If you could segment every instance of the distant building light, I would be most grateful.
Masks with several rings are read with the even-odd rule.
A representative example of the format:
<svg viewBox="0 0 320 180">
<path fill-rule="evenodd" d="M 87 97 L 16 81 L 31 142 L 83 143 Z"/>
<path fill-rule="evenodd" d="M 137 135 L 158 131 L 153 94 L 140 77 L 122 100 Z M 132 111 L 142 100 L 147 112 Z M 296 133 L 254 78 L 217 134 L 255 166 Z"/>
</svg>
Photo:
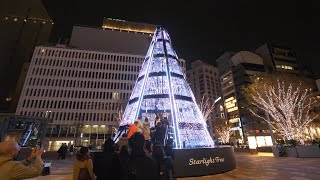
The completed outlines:
<svg viewBox="0 0 320 180">
<path fill-rule="evenodd" d="M 28 20 L 24 19 L 24 23 L 25 22 Z"/>
<path fill-rule="evenodd" d="M 17 21 L 19 19 L 15 18 L 14 17 L 14 21 Z"/>
<path fill-rule="evenodd" d="M 293 70 L 295 69 L 291 66 L 285 65 L 277 65 L 276 66 L 278 69 L 282 69 Z"/>
<path fill-rule="evenodd" d="M 229 98 L 225 100 L 225 103 L 229 101 L 236 99 L 232 96 L 232 97 Z"/>
<path fill-rule="evenodd" d="M 45 24 L 47 22 L 43 21 L 42 23 Z"/>
<path fill-rule="evenodd" d="M 7 97 L 6 100 L 6 102 L 9 102 L 13 99 L 11 97 Z"/>
<path fill-rule="evenodd" d="M 238 110 L 238 109 L 237 105 L 236 107 L 231 107 L 233 108 L 227 109 L 228 114 L 230 112 L 232 112 Z"/>
<path fill-rule="evenodd" d="M 41 52 L 44 53 L 45 51 L 45 49 L 41 49 Z"/>
<path fill-rule="evenodd" d="M 8 17 L 5 17 L 5 20 L 8 20 Z"/>
</svg>

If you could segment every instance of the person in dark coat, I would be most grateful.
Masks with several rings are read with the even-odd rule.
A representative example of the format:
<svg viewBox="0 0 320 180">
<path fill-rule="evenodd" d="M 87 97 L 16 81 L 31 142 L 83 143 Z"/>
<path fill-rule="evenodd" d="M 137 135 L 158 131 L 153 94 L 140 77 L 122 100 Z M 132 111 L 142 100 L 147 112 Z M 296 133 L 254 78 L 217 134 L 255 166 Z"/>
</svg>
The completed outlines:
<svg viewBox="0 0 320 180">
<path fill-rule="evenodd" d="M 129 144 L 131 148 L 132 149 L 130 158 L 128 164 L 128 175 L 129 179 L 144 180 L 152 180 L 156 179 L 157 175 L 157 168 L 155 160 L 154 160 L 150 157 L 146 156 L 144 149 L 145 140 L 143 135 L 140 133 L 134 133 L 129 140 Z"/>
<path fill-rule="evenodd" d="M 172 148 L 173 150 L 173 139 L 171 138 L 169 139 L 168 139 L 164 149 L 165 153 L 165 155 L 169 157 L 174 161 L 175 157 Z"/>
<path fill-rule="evenodd" d="M 97 176 L 97 180 L 118 180 L 120 176 L 120 163 L 118 154 L 115 152 L 114 148 L 114 144 L 113 140 L 109 138 L 105 142 L 103 152 L 100 153 L 96 152 L 94 156 L 93 166 L 93 170 L 96 176 Z"/>
<path fill-rule="evenodd" d="M 150 133 L 151 141 L 154 142 L 155 142 L 155 135 L 156 131 L 155 127 L 151 127 L 153 128 L 150 128 Z"/>
<path fill-rule="evenodd" d="M 147 156 L 151 155 L 152 151 L 152 146 L 153 146 L 152 142 L 147 140 L 145 143 L 145 151 Z"/>
<path fill-rule="evenodd" d="M 157 164 L 157 172 L 158 176 L 157 176 L 156 180 L 171 180 L 173 179 L 174 169 L 174 164 L 171 158 L 167 156 L 165 156 L 165 154 L 164 150 L 162 146 L 156 145 L 153 149 L 152 156 L 155 160 Z"/>
<path fill-rule="evenodd" d="M 69 150 L 69 157 L 73 156 L 74 152 L 74 145 L 70 145 Z"/>
<path fill-rule="evenodd" d="M 157 175 L 157 180 L 171 180 L 173 179 L 174 169 L 174 164 L 171 158 L 165 155 L 165 154 L 164 150 L 162 146 L 157 145 L 153 147 L 152 156 L 152 157 L 157 163 L 157 171 L 158 177 Z"/>
<path fill-rule="evenodd" d="M 128 175 L 128 166 L 129 156 L 128 147 L 127 145 L 123 145 L 120 150 L 119 156 L 120 162 L 120 180 L 129 180 Z"/>
<path fill-rule="evenodd" d="M 166 129 L 162 124 L 161 122 L 158 122 L 156 126 L 155 139 L 155 140 L 159 142 L 163 145 L 164 145 L 165 133 Z"/>
<path fill-rule="evenodd" d="M 57 159 L 63 158 L 62 157 L 62 155 L 63 143 L 58 150 L 57 153 L 58 151 L 58 158 Z"/>
<path fill-rule="evenodd" d="M 62 152 L 61 150 L 62 155 L 62 159 L 65 159 L 66 155 L 68 151 L 68 147 L 65 142 L 62 146 Z"/>
</svg>

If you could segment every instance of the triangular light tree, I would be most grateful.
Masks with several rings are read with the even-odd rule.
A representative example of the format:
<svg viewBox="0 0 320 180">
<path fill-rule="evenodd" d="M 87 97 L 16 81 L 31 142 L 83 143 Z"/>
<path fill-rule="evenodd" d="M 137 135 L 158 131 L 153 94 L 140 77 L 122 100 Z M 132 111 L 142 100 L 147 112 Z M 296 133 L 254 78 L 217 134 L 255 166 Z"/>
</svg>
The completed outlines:
<svg viewBox="0 0 320 180">
<path fill-rule="evenodd" d="M 193 94 L 190 87 L 185 79 L 185 75 L 178 63 L 178 58 L 173 48 L 172 47 L 170 38 L 166 30 L 162 27 L 158 27 L 155 32 L 140 72 L 134 88 L 124 113 L 120 122 L 120 126 L 116 138 L 120 136 L 126 126 L 133 123 L 138 118 L 151 117 L 157 114 L 165 114 L 169 117 L 170 125 L 167 134 L 167 138 L 173 138 L 175 148 L 213 147 L 213 141 L 207 129 L 207 125 L 197 105 Z"/>
</svg>

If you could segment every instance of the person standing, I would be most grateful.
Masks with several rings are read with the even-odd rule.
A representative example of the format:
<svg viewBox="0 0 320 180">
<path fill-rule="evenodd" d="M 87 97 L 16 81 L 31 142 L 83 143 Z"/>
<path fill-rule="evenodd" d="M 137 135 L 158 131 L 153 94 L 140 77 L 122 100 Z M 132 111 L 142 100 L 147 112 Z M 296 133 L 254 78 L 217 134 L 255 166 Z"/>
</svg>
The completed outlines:
<svg viewBox="0 0 320 180">
<path fill-rule="evenodd" d="M 26 158 L 27 159 L 21 161 L 17 161 L 15 160 L 20 151 L 21 147 L 17 144 L 17 142 L 11 140 L 9 141 L 5 141 L 1 143 L 0 144 L 0 179 L 3 180 L 10 180 L 23 179 L 32 178 L 36 177 L 40 175 L 43 168 L 43 162 L 41 158 L 41 156 L 43 152 L 43 148 L 40 149 L 36 148 L 31 152 L 30 156 Z M 29 166 L 33 160 L 34 160 L 33 166 Z"/>
<path fill-rule="evenodd" d="M 136 131 L 137 133 L 137 129 L 138 129 L 136 125 L 137 124 L 136 120 L 134 124 L 129 124 L 129 129 L 127 137 L 130 138 Z"/>
<path fill-rule="evenodd" d="M 147 117 L 146 119 L 145 117 L 145 120 L 143 124 L 143 134 L 146 141 L 149 141 L 151 139 L 150 134 L 150 124 Z"/>
<path fill-rule="evenodd" d="M 60 147 L 57 152 L 58 152 L 58 158 L 56 159 L 60 159 L 60 156 L 62 159 L 62 155 L 63 147 L 64 143 L 62 143 Z"/>
<path fill-rule="evenodd" d="M 172 180 L 173 178 L 174 168 L 174 164 L 171 158 L 166 156 L 165 155 L 164 149 L 160 145 L 156 145 L 153 149 L 152 156 L 156 161 L 158 166 L 157 171 L 158 177 L 155 179 L 162 180 Z"/>
<path fill-rule="evenodd" d="M 129 174 L 128 175 L 129 179 L 146 180 L 152 180 L 156 179 L 157 175 L 157 169 L 156 162 L 150 157 L 146 156 L 144 149 L 145 140 L 143 135 L 142 134 L 137 132 L 129 139 L 129 144 L 132 150 L 131 153 L 128 164 L 128 170 Z"/>
<path fill-rule="evenodd" d="M 152 152 L 153 145 L 151 141 L 146 141 L 145 144 L 145 151 L 147 156 L 150 156 Z"/>
<path fill-rule="evenodd" d="M 70 157 L 73 156 L 74 152 L 74 146 L 72 145 L 70 145 L 69 151 L 69 155 Z"/>
<path fill-rule="evenodd" d="M 165 134 L 166 129 L 164 128 L 161 122 L 158 122 L 156 128 L 155 136 L 155 140 L 159 142 L 163 145 L 164 144 Z"/>
<path fill-rule="evenodd" d="M 169 157 L 174 161 L 175 157 L 173 150 L 173 139 L 171 138 L 170 137 L 167 141 L 167 142 L 164 148 L 165 154 L 165 155 Z"/>
<path fill-rule="evenodd" d="M 89 153 L 89 149 L 86 147 L 81 147 L 79 152 L 76 154 L 76 158 L 77 158 L 74 164 L 73 171 L 73 179 L 76 180 L 94 180 L 96 179 L 94 174 L 93 171 L 93 164 L 91 159 L 90 158 Z"/>
<path fill-rule="evenodd" d="M 94 172 L 97 176 L 97 180 L 107 180 L 105 179 L 112 180 L 118 180 L 120 175 L 120 163 L 118 154 L 115 152 L 113 140 L 109 138 L 105 141 L 104 148 L 102 153 L 96 153 L 94 157 L 94 165 L 93 163 Z"/>
<path fill-rule="evenodd" d="M 127 145 L 123 145 L 120 150 L 119 156 L 120 162 L 120 180 L 129 180 L 128 173 L 128 166 L 129 156 L 128 147 Z"/>
<path fill-rule="evenodd" d="M 64 144 L 63 142 L 62 148 L 62 152 L 61 150 L 62 156 L 61 154 L 63 160 L 64 158 L 65 160 L 66 155 L 68 151 L 68 147 L 65 142 Z"/>
</svg>

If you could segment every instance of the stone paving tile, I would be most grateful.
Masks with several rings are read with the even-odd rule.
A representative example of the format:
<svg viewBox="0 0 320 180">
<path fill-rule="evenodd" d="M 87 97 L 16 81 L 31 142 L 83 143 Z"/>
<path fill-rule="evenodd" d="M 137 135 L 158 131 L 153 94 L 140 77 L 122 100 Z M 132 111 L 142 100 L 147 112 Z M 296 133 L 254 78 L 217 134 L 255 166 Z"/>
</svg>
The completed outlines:
<svg viewBox="0 0 320 180">
<path fill-rule="evenodd" d="M 209 176 L 198 177 L 182 178 L 178 178 L 178 180 L 320 180 L 320 158 L 281 158 L 264 156 L 252 155 L 244 153 L 236 153 L 235 156 L 237 164 L 237 168 L 236 169 L 222 174 L 218 174 Z M 67 159 L 69 160 L 54 160 L 52 164 L 50 176 L 42 176 L 37 178 L 33 178 L 33 180 L 72 180 L 72 168 L 73 160 Z"/>
</svg>

